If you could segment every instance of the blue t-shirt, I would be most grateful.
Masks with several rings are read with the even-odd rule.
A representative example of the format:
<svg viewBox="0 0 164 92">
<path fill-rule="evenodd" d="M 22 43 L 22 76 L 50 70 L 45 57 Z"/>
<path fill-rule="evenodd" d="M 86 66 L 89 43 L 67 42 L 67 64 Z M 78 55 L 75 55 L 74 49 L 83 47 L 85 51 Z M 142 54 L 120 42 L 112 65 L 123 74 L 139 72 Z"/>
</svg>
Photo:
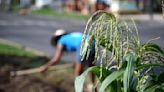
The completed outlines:
<svg viewBox="0 0 164 92">
<path fill-rule="evenodd" d="M 73 32 L 75 33 L 70 33 L 62 36 L 59 40 L 57 44 L 59 45 L 63 45 L 64 46 L 64 50 L 68 52 L 72 52 L 76 51 L 76 58 L 75 62 L 78 63 L 83 63 L 80 58 L 80 49 L 83 36 L 83 34 L 79 32 Z M 92 48 L 94 49 L 92 49 L 90 54 L 89 57 L 93 58 L 94 57 L 94 53 L 95 49 L 94 48 L 94 44 Z"/>
<path fill-rule="evenodd" d="M 82 33 L 78 32 L 73 32 L 75 33 L 70 33 L 63 36 L 59 39 L 58 44 L 59 45 L 63 45 L 65 50 L 65 51 L 69 52 L 78 51 L 80 48 L 83 35 Z"/>
</svg>

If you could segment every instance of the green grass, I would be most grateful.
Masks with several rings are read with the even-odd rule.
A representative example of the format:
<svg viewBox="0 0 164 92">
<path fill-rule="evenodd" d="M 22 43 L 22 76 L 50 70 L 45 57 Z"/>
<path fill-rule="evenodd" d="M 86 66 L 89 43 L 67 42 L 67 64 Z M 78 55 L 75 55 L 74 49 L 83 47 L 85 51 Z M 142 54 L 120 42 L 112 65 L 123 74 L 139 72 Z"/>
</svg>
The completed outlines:
<svg viewBox="0 0 164 92">
<path fill-rule="evenodd" d="M 16 47 L 14 46 L 4 44 L 0 43 L 0 54 L 7 55 L 11 55 L 20 56 L 24 56 L 31 57 L 36 56 L 34 53 L 27 51 L 24 50 Z"/>
<path fill-rule="evenodd" d="M 89 16 L 85 16 L 80 14 L 81 13 L 74 13 L 76 12 L 71 13 L 65 12 L 61 12 L 61 13 L 51 9 L 47 8 L 44 8 L 39 10 L 34 10 L 33 9 L 32 14 L 41 15 L 46 15 L 58 17 L 62 17 L 74 19 L 86 20 L 90 17 Z"/>
</svg>

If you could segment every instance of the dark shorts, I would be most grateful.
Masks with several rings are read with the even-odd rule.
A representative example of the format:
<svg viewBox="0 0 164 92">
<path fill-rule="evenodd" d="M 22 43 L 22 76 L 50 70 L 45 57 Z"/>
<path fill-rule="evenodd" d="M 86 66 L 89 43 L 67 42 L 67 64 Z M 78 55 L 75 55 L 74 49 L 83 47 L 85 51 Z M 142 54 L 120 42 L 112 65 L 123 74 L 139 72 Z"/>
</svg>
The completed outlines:
<svg viewBox="0 0 164 92">
<path fill-rule="evenodd" d="M 88 62 L 92 62 L 94 60 L 95 54 L 95 42 L 93 42 L 92 47 L 92 48 L 88 57 L 88 59 L 86 54 L 85 59 L 84 57 L 83 61 L 81 61 L 80 51 L 80 47 L 76 53 L 76 58 L 75 63 L 80 63 L 80 64 Z"/>
</svg>

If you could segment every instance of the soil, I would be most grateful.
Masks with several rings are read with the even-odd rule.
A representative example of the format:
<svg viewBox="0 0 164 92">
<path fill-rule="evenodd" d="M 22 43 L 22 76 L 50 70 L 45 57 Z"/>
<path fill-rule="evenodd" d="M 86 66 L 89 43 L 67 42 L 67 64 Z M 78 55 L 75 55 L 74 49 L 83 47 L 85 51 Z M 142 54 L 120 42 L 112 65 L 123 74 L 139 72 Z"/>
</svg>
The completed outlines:
<svg viewBox="0 0 164 92">
<path fill-rule="evenodd" d="M 46 63 L 48 60 L 48 58 L 44 57 L 34 57 L 36 58 L 22 57 L 14 56 L 0 55 L 0 92 L 74 92 L 74 79 L 73 72 L 72 68 L 69 69 L 65 69 L 61 71 L 60 70 L 56 71 L 47 72 L 43 74 L 38 73 L 36 74 L 27 75 L 21 76 L 17 76 L 11 77 L 10 75 L 10 71 L 17 70 L 27 69 L 37 67 L 42 64 Z"/>
</svg>

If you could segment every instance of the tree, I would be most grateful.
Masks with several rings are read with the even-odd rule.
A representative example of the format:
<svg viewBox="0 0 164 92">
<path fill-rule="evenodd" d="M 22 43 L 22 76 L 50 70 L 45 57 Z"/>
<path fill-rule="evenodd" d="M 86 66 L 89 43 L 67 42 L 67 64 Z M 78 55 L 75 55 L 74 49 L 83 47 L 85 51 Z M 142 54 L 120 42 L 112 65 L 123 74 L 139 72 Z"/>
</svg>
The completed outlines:
<svg viewBox="0 0 164 92">
<path fill-rule="evenodd" d="M 163 18 L 164 16 L 164 0 L 162 0 L 162 6 Z"/>
</svg>

